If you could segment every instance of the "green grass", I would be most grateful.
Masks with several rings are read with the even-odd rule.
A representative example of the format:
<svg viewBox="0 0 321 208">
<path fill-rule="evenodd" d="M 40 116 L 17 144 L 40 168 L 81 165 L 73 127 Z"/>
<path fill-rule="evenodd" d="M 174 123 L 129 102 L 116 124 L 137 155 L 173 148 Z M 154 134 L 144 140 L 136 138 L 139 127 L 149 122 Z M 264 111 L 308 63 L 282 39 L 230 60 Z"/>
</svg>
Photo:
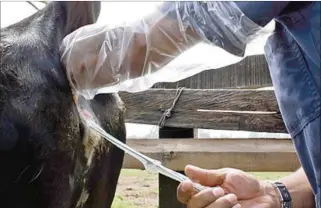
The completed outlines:
<svg viewBox="0 0 321 208">
<path fill-rule="evenodd" d="M 277 180 L 290 174 L 290 172 L 250 172 L 250 174 L 252 174 L 256 176 L 259 180 Z"/>
<path fill-rule="evenodd" d="M 124 176 L 132 176 L 147 177 L 151 175 L 153 175 L 144 170 L 130 169 L 122 169 L 121 174 Z"/>
</svg>

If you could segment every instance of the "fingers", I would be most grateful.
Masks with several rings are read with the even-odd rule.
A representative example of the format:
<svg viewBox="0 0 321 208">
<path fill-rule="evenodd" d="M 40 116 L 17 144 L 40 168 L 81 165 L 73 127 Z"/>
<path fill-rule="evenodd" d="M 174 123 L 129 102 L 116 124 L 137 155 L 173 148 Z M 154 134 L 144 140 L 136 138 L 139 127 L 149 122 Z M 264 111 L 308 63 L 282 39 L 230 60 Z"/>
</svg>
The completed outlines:
<svg viewBox="0 0 321 208">
<path fill-rule="evenodd" d="M 237 197 L 233 194 L 228 194 L 224 196 L 219 198 L 215 201 L 213 202 L 209 205 L 203 208 L 241 208 L 241 205 L 239 204 L 238 203 Z M 188 207 L 191 208 L 193 207 Z"/>
<path fill-rule="evenodd" d="M 218 187 L 213 189 L 211 188 L 204 190 L 192 196 L 188 202 L 187 201 L 187 206 L 190 208 L 201 208 L 206 207 L 211 204 L 215 201 L 219 199 L 220 197 L 224 196 L 224 191 L 222 188 Z"/>
<path fill-rule="evenodd" d="M 189 165 L 188 164 L 185 168 L 185 174 L 193 181 L 200 183 L 201 185 L 214 187 L 215 186 L 222 184 L 225 178 L 225 171 L 211 170 L 204 169 L 197 167 Z"/>
<path fill-rule="evenodd" d="M 241 206 L 237 202 L 237 197 L 233 194 L 229 194 L 225 195 L 224 191 L 221 187 L 209 188 L 200 192 L 196 193 L 195 189 L 193 188 L 193 184 L 189 181 L 185 181 L 180 184 L 177 191 L 177 197 L 180 202 L 187 205 L 188 208 L 240 208 Z"/>
<path fill-rule="evenodd" d="M 178 186 L 177 191 L 177 198 L 181 203 L 186 204 L 193 195 L 197 193 L 194 189 L 193 186 L 192 182 L 188 181 L 184 181 Z"/>
</svg>

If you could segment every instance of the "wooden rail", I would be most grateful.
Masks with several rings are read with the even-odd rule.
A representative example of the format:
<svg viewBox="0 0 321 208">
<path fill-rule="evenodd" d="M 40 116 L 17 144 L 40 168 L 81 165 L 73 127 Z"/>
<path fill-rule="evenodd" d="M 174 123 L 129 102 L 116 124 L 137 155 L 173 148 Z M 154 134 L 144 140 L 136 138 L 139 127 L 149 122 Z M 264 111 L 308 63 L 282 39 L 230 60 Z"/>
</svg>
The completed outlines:
<svg viewBox="0 0 321 208">
<path fill-rule="evenodd" d="M 203 90 L 185 89 L 182 93 L 171 114 L 171 117 L 166 119 L 165 126 L 172 127 L 195 128 L 230 130 L 240 130 L 262 132 L 287 133 L 287 132 L 277 105 L 273 90 Z M 163 113 L 163 110 L 168 109 L 172 104 L 176 96 L 176 90 L 162 89 L 152 89 L 147 91 L 133 94 L 129 93 L 119 93 L 126 106 L 126 122 L 133 123 L 152 124 L 157 125 Z"/>
<path fill-rule="evenodd" d="M 195 89 L 216 89 L 247 88 L 254 88 L 267 87 L 272 86 L 272 83 L 267 63 L 264 54 L 259 55 L 247 56 L 240 62 L 217 69 L 209 70 L 204 71 L 191 77 L 181 80 L 175 83 L 159 83 L 154 85 L 155 88 L 160 88 L 175 89 L 179 87 L 185 87 Z"/>
<path fill-rule="evenodd" d="M 283 172 L 294 171 L 300 167 L 300 165 L 294 148 L 290 139 L 160 139 L 128 139 L 127 144 L 138 151 L 150 157 L 161 161 L 165 166 L 178 171 L 184 170 L 184 167 L 188 164 L 193 164 L 205 168 L 214 169 L 226 167 L 231 167 L 241 169 L 245 171 Z M 123 165 L 123 168 L 137 169 L 145 169 L 139 161 L 126 154 Z"/>
</svg>

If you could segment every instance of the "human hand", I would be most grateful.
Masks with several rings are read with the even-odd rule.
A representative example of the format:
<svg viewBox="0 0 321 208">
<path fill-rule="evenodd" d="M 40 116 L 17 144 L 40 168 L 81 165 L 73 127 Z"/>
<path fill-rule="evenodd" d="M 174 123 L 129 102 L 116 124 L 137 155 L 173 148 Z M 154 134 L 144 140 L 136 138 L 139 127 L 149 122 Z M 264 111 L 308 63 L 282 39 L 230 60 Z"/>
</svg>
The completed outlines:
<svg viewBox="0 0 321 208">
<path fill-rule="evenodd" d="M 145 34 L 135 32 L 132 27 L 118 27 L 109 29 L 107 26 L 101 26 L 93 24 L 82 27 L 65 37 L 61 46 L 61 61 L 67 71 L 67 73 L 73 84 L 78 90 L 89 89 L 93 89 L 104 86 L 114 84 L 119 82 L 119 75 L 124 74 L 129 77 L 139 76 L 140 72 L 131 71 L 130 67 L 133 65 L 132 61 L 138 61 L 140 57 L 145 58 L 146 50 L 142 50 L 146 48 L 144 40 Z M 135 69 L 141 70 L 142 66 L 136 66 Z M 140 63 L 144 63 L 144 61 L 140 61 Z"/>
<path fill-rule="evenodd" d="M 280 207 L 277 194 L 273 186 L 269 182 L 260 181 L 254 176 L 237 169 L 226 168 L 215 170 L 207 170 L 192 166 L 188 166 L 184 169 L 186 174 L 192 181 L 197 182 L 204 186 L 214 187 L 198 192 L 194 189 L 191 181 L 182 182 L 178 187 L 177 192 L 177 197 L 180 202 L 184 204 L 187 204 L 188 208 L 240 208 L 238 207 L 247 208 L 278 208 Z"/>
</svg>

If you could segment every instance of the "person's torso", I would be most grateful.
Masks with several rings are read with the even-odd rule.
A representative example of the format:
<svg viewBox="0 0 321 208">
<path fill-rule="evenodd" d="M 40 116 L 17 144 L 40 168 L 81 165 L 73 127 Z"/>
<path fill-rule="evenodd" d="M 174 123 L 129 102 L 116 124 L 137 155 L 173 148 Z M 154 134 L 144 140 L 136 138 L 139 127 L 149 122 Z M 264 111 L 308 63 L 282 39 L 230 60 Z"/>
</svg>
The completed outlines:
<svg viewBox="0 0 321 208">
<path fill-rule="evenodd" d="M 298 134 L 305 128 L 305 126 L 320 116 L 321 92 L 320 47 L 320 2 L 290 2 L 287 8 L 275 19 L 276 25 L 275 31 L 269 38 L 265 46 L 265 54 L 269 67 L 276 97 L 278 102 L 281 113 L 289 134 L 295 139 Z M 297 151 L 305 170 L 312 169 L 319 171 L 321 163 L 316 162 L 316 167 L 305 165 L 311 163 L 311 159 L 300 148 L 306 147 L 311 151 L 317 154 L 317 158 L 312 158 L 312 160 L 321 161 L 320 157 L 320 149 L 319 145 L 312 145 L 306 141 L 300 141 L 296 145 Z M 314 192 L 319 192 L 320 187 L 320 176 L 313 176 L 314 179 L 310 178 Z M 311 138 L 305 137 L 313 142 L 317 141 L 316 144 L 320 144 L 320 138 Z M 299 143 L 305 145 L 297 145 Z"/>
</svg>

